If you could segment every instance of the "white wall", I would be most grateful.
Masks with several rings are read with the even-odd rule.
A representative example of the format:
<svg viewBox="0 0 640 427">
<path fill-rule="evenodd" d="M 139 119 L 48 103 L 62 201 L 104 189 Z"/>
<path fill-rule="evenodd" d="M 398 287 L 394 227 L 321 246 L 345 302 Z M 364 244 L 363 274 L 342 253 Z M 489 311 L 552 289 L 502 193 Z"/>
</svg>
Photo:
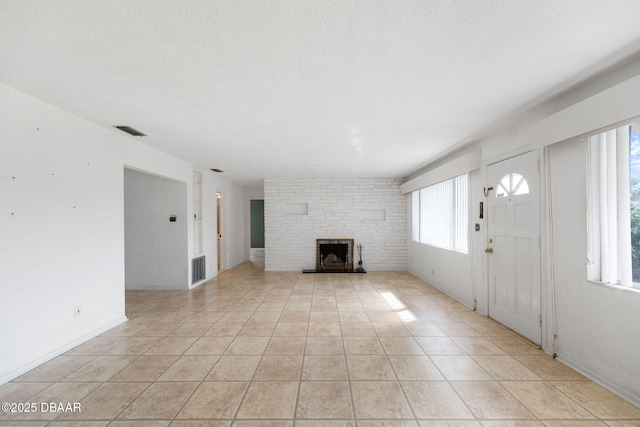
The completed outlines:
<svg viewBox="0 0 640 427">
<path fill-rule="evenodd" d="M 586 280 L 586 243 L 585 162 L 584 145 L 577 142 L 568 143 L 563 140 L 639 115 L 640 111 L 637 95 L 640 91 L 640 77 L 637 73 L 638 63 L 631 63 L 636 74 L 622 82 L 608 76 L 536 110 L 535 114 L 471 146 L 467 150 L 482 150 L 483 168 L 471 176 L 471 230 L 477 221 L 481 227 L 481 232 L 471 232 L 472 249 L 469 255 L 457 256 L 436 248 L 426 249 L 409 242 L 409 270 L 470 306 L 471 296 L 475 294 L 479 313 L 487 314 L 486 256 L 482 252 L 486 246 L 486 220 L 477 219 L 477 203 L 484 199 L 482 193 L 488 164 L 528 151 L 550 146 L 551 171 L 547 177 L 543 160 L 542 175 L 542 287 L 543 347 L 548 353 L 556 352 L 559 359 L 636 404 L 640 406 L 640 364 L 637 357 L 640 352 L 640 292 L 591 283 Z M 553 201 L 553 224 L 548 221 L 549 200 Z M 453 155 L 434 163 L 434 168 L 454 159 Z M 601 84 L 612 80 L 617 84 L 604 90 Z M 554 346 L 554 323 L 557 323 L 557 339 Z M 616 76 L 624 75 L 624 70 L 615 70 Z M 553 316 L 554 293 L 557 317 Z M 553 110 L 558 104 L 564 107 L 558 111 Z M 546 189 L 550 177 L 549 199 Z M 566 104 L 567 99 L 576 100 L 573 104 Z M 436 273 L 429 277 L 432 268 Z M 590 92 L 596 87 L 600 92 Z"/>
<path fill-rule="evenodd" d="M 579 208 L 586 206 L 586 142 L 575 139 L 551 146 L 551 169 L 554 242 L 556 296 L 557 304 L 557 353 L 562 361 L 569 363 L 579 370 L 607 383 L 619 393 L 638 402 L 640 395 L 640 366 L 638 359 L 640 352 L 640 290 L 634 291 L 588 282 L 586 266 L 587 240 L 585 231 L 587 227 L 586 209 Z"/>
<path fill-rule="evenodd" d="M 124 168 L 125 260 L 125 289 L 130 290 L 161 289 L 187 289 L 189 281 L 187 256 L 188 252 L 187 244 L 189 239 L 188 228 L 186 183 L 171 180 Z M 176 216 L 174 223 L 169 220 L 171 216 Z"/>
<path fill-rule="evenodd" d="M 151 148 L 117 130 L 95 124 L 4 85 L 0 86 L 0 213 L 4 219 L 0 226 L 0 384 L 102 332 L 125 321 L 124 186 L 123 169 L 127 167 L 187 183 L 187 213 L 192 216 L 191 195 L 192 165 Z M 205 191 L 215 196 L 216 187 L 226 191 L 229 199 L 229 265 L 243 261 L 242 188 L 220 177 L 205 180 Z M 190 223 L 188 250 L 186 257 L 190 278 L 190 260 L 192 249 Z M 81 316 L 74 317 L 75 306 L 81 306 Z"/>
<path fill-rule="evenodd" d="M 399 190 L 399 179 L 311 179 L 265 180 L 264 186 L 265 206 L 265 269 L 272 271 L 291 271 L 316 268 L 316 238 L 354 238 L 356 243 L 363 246 L 363 267 L 367 270 L 405 270 L 407 263 L 407 215 L 406 200 Z M 302 214 L 297 213 L 297 209 L 306 206 L 307 211 Z M 354 263 L 358 258 L 357 253 L 354 253 Z M 378 218 L 378 214 L 384 214 L 384 218 Z"/>
</svg>

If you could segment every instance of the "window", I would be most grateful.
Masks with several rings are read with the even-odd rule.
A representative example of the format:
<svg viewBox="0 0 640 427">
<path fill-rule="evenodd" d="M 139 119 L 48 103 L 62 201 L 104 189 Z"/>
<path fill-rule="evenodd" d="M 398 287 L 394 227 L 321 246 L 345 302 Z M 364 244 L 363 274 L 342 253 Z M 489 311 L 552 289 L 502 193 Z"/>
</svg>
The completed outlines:
<svg viewBox="0 0 640 427">
<path fill-rule="evenodd" d="M 525 178 L 521 175 L 517 173 L 511 173 L 504 176 L 501 180 L 496 191 L 496 197 L 499 198 L 511 196 L 522 195 L 529 194 L 529 189 L 528 184 Z"/>
<path fill-rule="evenodd" d="M 451 250 L 467 253 L 468 249 L 468 178 L 465 174 L 413 192 L 412 197 L 412 240 L 429 245 Z"/>
<path fill-rule="evenodd" d="M 625 286 L 640 286 L 640 123 L 634 123 L 591 136 L 588 140 L 587 190 L 588 194 L 588 276 L 589 280 Z"/>
</svg>

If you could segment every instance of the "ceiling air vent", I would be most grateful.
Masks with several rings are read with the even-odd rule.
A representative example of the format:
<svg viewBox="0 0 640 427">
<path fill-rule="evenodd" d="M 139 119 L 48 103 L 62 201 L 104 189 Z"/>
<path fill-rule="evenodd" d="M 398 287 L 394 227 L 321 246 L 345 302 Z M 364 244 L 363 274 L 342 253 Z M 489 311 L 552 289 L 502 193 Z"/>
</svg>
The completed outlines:
<svg viewBox="0 0 640 427">
<path fill-rule="evenodd" d="M 218 173 L 223 173 L 224 171 L 220 169 L 214 168 L 212 168 L 211 171 Z"/>
<path fill-rule="evenodd" d="M 147 135 L 129 126 L 125 126 L 121 125 L 122 126 L 113 126 L 116 128 L 122 131 L 134 136 L 138 136 L 142 137 L 143 136 L 147 136 Z"/>
</svg>

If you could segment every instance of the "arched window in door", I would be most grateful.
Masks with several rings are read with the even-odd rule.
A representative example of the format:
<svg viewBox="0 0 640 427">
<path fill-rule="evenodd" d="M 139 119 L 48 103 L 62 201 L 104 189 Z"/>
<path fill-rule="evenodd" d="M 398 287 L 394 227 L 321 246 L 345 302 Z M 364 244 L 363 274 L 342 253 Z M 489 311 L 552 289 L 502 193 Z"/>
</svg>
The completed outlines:
<svg viewBox="0 0 640 427">
<path fill-rule="evenodd" d="M 521 175 L 517 173 L 510 173 L 502 177 L 497 187 L 496 196 L 497 198 L 522 195 L 529 194 L 529 187 L 527 182 L 525 178 Z"/>
</svg>

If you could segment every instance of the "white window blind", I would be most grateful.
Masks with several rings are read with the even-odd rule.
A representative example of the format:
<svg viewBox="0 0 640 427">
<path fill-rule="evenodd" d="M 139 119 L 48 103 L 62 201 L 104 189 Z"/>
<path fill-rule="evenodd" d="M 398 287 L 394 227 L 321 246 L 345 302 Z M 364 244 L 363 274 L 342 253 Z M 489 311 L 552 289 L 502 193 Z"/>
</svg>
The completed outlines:
<svg viewBox="0 0 640 427">
<path fill-rule="evenodd" d="M 589 137 L 588 144 L 588 166 L 587 170 L 588 200 L 588 265 L 587 269 L 589 280 L 625 286 L 630 286 L 639 279 L 634 277 L 633 257 L 632 238 L 632 206 L 633 200 L 631 190 L 634 181 L 629 172 L 633 170 L 630 154 L 635 149 L 630 145 L 632 125 L 627 125 Z M 637 152 L 632 156 L 638 156 Z"/>
<path fill-rule="evenodd" d="M 413 214 L 412 227 L 412 237 L 414 241 L 437 247 L 466 253 L 468 249 L 468 176 L 466 174 L 414 191 L 412 197 Z"/>
<path fill-rule="evenodd" d="M 420 242 L 420 225 L 419 227 L 420 221 L 420 202 L 419 191 L 413 191 L 412 194 L 412 240 Z"/>
</svg>

